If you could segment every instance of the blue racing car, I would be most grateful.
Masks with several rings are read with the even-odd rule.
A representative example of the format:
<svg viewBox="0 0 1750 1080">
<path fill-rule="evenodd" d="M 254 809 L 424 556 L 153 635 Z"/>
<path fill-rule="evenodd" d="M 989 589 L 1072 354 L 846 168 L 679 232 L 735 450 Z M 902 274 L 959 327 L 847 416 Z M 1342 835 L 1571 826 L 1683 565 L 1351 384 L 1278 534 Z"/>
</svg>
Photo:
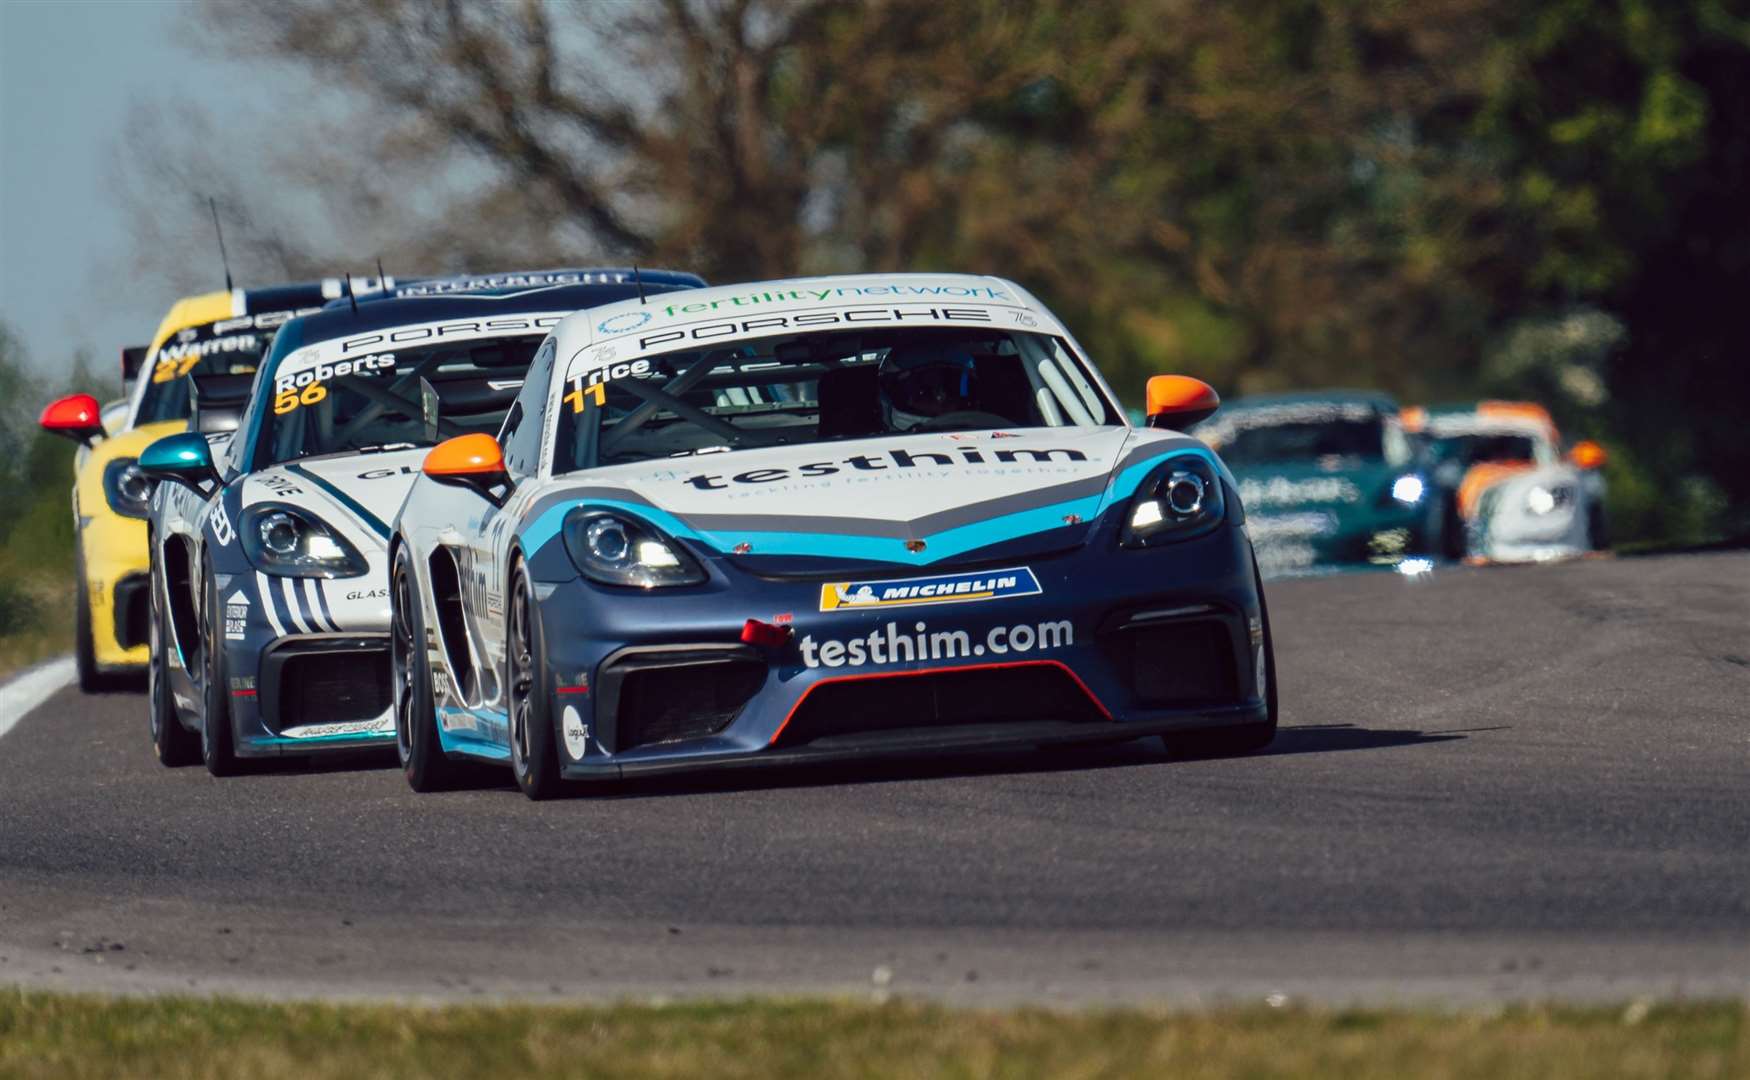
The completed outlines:
<svg viewBox="0 0 1750 1080">
<path fill-rule="evenodd" d="M 1177 432 L 1219 404 L 1207 385 L 1172 375 L 1150 380 L 1150 427 L 1132 427 L 1087 355 L 1046 308 L 1008 280 L 956 275 L 880 275 L 753 283 L 619 303 L 568 317 L 540 347 L 500 432 L 451 438 L 427 454 L 389 539 L 394 710 L 400 759 L 415 790 L 443 787 L 463 759 L 508 763 L 525 795 L 542 799 L 575 782 L 672 771 L 988 747 L 1118 741 L 1153 735 L 1198 752 L 1247 752 L 1269 743 L 1278 723 L 1273 658 L 1262 588 L 1232 476 L 1206 444 Z"/>
</svg>

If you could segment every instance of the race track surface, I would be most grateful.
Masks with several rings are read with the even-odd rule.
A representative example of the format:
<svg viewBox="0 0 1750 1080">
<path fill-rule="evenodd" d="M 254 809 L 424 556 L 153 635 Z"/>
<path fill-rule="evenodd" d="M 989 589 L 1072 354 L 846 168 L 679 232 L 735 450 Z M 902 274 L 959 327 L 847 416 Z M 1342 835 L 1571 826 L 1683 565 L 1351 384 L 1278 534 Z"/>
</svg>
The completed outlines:
<svg viewBox="0 0 1750 1080">
<path fill-rule="evenodd" d="M 318 770 L 292 766 L 224 781 L 152 761 L 142 696 L 59 694 L 0 740 L 0 984 L 129 991 L 241 991 L 263 995 L 600 997 L 781 992 L 899 993 L 973 1002 L 1205 1001 L 1272 994 L 1349 1001 L 1740 995 L 1750 992 L 1750 553 L 1721 553 L 1503 569 L 1451 569 L 1417 581 L 1383 573 L 1280 582 L 1271 587 L 1285 728 L 1269 753 L 1238 760 L 1173 760 L 1156 744 L 643 784 L 539 806 L 505 785 L 419 797 L 380 759 Z"/>
</svg>

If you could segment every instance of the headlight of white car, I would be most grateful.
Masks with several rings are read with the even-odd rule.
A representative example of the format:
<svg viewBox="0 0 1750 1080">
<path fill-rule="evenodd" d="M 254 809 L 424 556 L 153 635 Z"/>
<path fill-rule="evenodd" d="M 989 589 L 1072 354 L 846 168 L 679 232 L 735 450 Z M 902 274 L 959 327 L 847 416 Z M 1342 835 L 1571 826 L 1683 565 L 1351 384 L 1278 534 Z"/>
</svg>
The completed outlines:
<svg viewBox="0 0 1750 1080">
<path fill-rule="evenodd" d="M 651 527 L 627 517 L 598 510 L 580 509 L 567 516 L 563 530 L 564 544 L 578 570 L 588 579 L 604 584 L 648 588 L 697 584 L 706 580 L 704 572 L 686 551 Z"/>
<path fill-rule="evenodd" d="M 276 576 L 335 578 L 359 576 L 367 572 L 368 566 L 362 555 L 335 530 L 306 512 L 285 504 L 265 503 L 248 508 L 243 514 L 238 532 L 244 553 L 257 569 Z"/>
<path fill-rule="evenodd" d="M 1533 485 L 1527 490 L 1525 498 L 1526 508 L 1533 514 L 1542 516 L 1572 505 L 1574 501 L 1575 493 L 1571 485 Z"/>
<path fill-rule="evenodd" d="M 1202 456 L 1187 454 L 1173 457 L 1142 483 L 1130 507 L 1120 538 L 1122 547 L 1136 548 L 1185 539 L 1208 532 L 1223 520 L 1225 511 L 1222 484 L 1214 468 Z"/>
</svg>

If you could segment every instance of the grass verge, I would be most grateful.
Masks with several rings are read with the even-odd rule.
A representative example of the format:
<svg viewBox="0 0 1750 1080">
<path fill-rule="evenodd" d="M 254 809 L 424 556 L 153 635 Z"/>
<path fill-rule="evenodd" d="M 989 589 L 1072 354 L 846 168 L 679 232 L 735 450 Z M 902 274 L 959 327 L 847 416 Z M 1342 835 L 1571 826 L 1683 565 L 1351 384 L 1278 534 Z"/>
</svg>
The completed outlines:
<svg viewBox="0 0 1750 1080">
<path fill-rule="evenodd" d="M 1204 1011 L 979 1011 L 903 1002 L 754 1001 L 671 1005 L 410 1007 L 264 1003 L 188 998 L 112 999 L 0 990 L 0 1077 L 230 1077 L 289 1078 L 427 1076 L 887 1077 L 892 1076 L 1041 1077 L 1086 1076 L 1441 1078 L 1589 1077 L 1738 1077 L 1750 1075 L 1750 1017 L 1743 1002 L 1599 1008 L 1525 1007 L 1483 1013 L 1242 1007 Z"/>
<path fill-rule="evenodd" d="M 34 575 L 26 577 L 7 573 L 4 562 L 0 560 L 0 682 L 41 661 L 70 652 L 73 645 L 73 590 L 69 578 Z"/>
</svg>

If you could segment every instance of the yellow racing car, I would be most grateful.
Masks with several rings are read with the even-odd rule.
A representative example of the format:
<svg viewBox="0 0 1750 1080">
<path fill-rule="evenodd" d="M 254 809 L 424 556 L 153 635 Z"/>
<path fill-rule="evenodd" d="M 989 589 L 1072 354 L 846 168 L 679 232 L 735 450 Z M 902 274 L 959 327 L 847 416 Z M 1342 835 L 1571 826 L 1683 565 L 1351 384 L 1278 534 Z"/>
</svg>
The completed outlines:
<svg viewBox="0 0 1750 1080">
<path fill-rule="evenodd" d="M 104 689 L 117 677 L 143 675 L 147 664 L 149 554 L 146 523 L 151 488 L 135 465 L 141 450 L 159 438 L 186 429 L 194 407 L 193 377 L 244 375 L 254 371 L 276 328 L 291 317 L 319 310 L 325 301 L 343 296 L 343 283 L 333 280 L 256 289 L 234 289 L 187 297 L 174 303 L 147 348 L 123 349 L 123 374 L 133 381 L 127 401 L 103 408 L 90 394 L 74 394 L 50 403 L 41 414 L 41 427 L 79 442 L 72 496 L 76 541 L 75 655 L 81 688 L 88 693 Z"/>
</svg>

